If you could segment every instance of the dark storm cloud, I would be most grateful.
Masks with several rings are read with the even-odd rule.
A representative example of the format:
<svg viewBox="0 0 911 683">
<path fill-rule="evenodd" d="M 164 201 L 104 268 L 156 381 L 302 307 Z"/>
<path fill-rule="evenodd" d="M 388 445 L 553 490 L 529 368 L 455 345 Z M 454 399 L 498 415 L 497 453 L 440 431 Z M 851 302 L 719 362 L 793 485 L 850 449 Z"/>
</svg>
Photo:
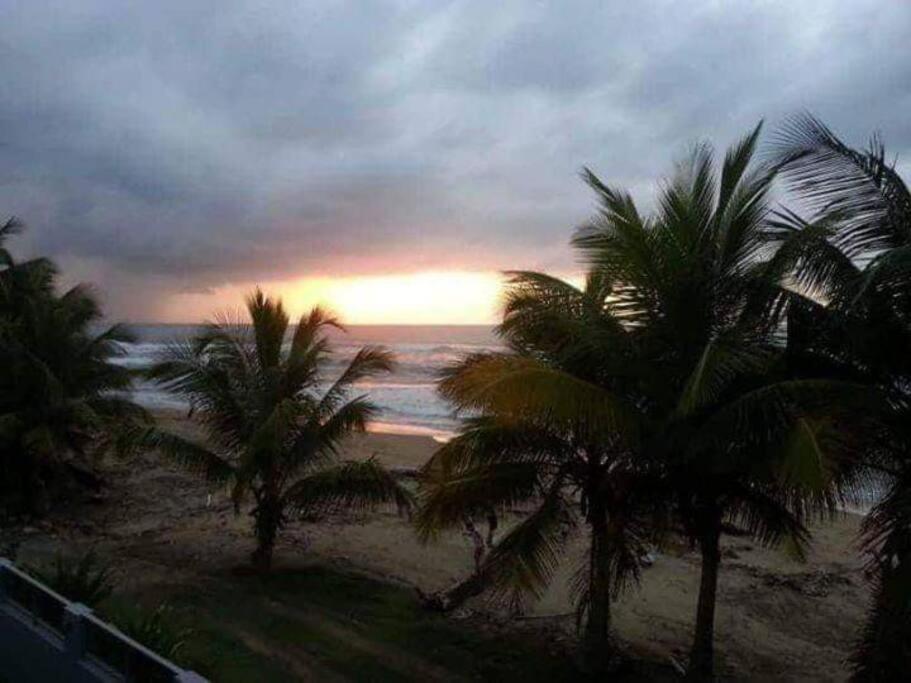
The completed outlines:
<svg viewBox="0 0 911 683">
<path fill-rule="evenodd" d="M 911 4 L 896 2 L 734 3 L 405 2 L 389 3 L 129 2 L 10 2 L 1 8 L 0 212 L 19 214 L 32 225 L 31 247 L 79 264 L 103 283 L 136 288 L 148 281 L 148 291 L 200 291 L 222 283 L 313 274 L 345 274 L 431 268 L 568 267 L 573 261 L 565 243 L 572 226 L 588 214 L 592 203 L 574 173 L 585 163 L 646 201 L 655 180 L 691 141 L 708 137 L 722 146 L 764 116 L 773 124 L 787 113 L 810 108 L 854 142 L 881 128 L 892 152 L 911 157 L 911 61 L 904 57 L 911 28 Z"/>
</svg>

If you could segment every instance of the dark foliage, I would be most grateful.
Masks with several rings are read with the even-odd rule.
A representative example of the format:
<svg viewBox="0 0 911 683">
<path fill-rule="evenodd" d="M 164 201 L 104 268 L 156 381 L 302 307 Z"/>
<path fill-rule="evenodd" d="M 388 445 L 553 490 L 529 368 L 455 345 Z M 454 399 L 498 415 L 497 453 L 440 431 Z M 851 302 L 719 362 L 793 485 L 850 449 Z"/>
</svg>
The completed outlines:
<svg viewBox="0 0 911 683">
<path fill-rule="evenodd" d="M 127 451 L 136 424 L 146 419 L 145 413 L 127 398 L 132 378 L 131 372 L 113 361 L 124 352 L 122 344 L 133 339 L 127 329 L 119 325 L 101 328 L 102 312 L 90 289 L 79 285 L 59 295 L 56 290 L 56 269 L 44 258 L 17 263 L 5 246 L 5 239 L 21 230 L 21 225 L 11 219 L 0 230 L 0 367 L 4 368 L 0 376 L 0 502 L 6 514 L 35 514 L 43 512 L 64 487 L 73 483 L 97 481 L 90 472 L 95 457 L 112 450 Z"/>
</svg>

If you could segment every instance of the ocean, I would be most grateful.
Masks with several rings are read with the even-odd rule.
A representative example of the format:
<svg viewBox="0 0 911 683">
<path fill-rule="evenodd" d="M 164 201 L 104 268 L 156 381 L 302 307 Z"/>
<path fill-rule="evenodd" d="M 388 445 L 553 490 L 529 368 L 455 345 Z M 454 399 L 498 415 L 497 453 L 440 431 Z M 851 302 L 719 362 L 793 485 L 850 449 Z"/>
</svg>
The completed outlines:
<svg viewBox="0 0 911 683">
<path fill-rule="evenodd" d="M 392 351 L 397 358 L 397 368 L 392 372 L 355 385 L 356 394 L 367 394 L 382 409 L 379 417 L 370 427 L 371 431 L 427 435 L 444 440 L 454 433 L 458 424 L 450 405 L 436 394 L 435 378 L 441 368 L 458 360 L 468 353 L 501 348 L 490 326 L 391 326 L 350 326 L 346 333 L 330 331 L 334 353 L 326 372 L 329 380 L 338 375 L 360 347 L 366 344 L 380 344 Z M 145 368 L 155 362 L 169 343 L 190 338 L 200 328 L 192 325 L 154 324 L 137 324 L 130 326 L 138 338 L 136 343 L 126 345 L 127 355 L 117 361 L 132 368 Z M 186 403 L 149 382 L 141 381 L 136 385 L 133 398 L 148 409 L 188 409 Z"/>
</svg>

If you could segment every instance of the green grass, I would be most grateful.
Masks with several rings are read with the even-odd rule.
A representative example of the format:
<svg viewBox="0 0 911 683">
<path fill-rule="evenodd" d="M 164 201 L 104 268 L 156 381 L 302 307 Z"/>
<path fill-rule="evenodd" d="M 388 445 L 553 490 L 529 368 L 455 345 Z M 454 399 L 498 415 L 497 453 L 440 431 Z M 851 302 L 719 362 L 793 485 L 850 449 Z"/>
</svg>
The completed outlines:
<svg viewBox="0 0 911 683">
<path fill-rule="evenodd" d="M 408 588 L 318 566 L 292 571 L 279 571 L 268 577 L 215 576 L 200 586 L 175 588 L 145 595 L 115 597 L 107 609 L 116 612 L 118 602 L 138 604 L 149 610 L 164 599 L 171 605 L 179 627 L 194 631 L 181 653 L 181 663 L 218 682 L 258 681 L 280 683 L 315 678 L 358 681 L 395 682 L 444 678 L 452 680 L 545 681 L 552 683 L 581 679 L 570 658 L 523 637 L 494 633 L 471 620 L 455 620 L 424 610 Z"/>
<path fill-rule="evenodd" d="M 328 625 L 340 626 L 384 649 L 418 659 L 467 678 L 504 681 L 515 680 L 537 680 L 548 681 L 577 680 L 578 673 L 566 657 L 550 654 L 538 644 L 523 638 L 494 635 L 472 623 L 456 621 L 427 611 L 421 607 L 411 589 L 354 575 L 335 572 L 322 567 L 314 567 L 305 571 L 281 573 L 264 580 L 255 578 L 248 580 L 249 592 L 271 602 L 280 603 L 296 610 L 316 614 Z M 375 667 L 382 662 L 364 661 L 362 669 L 345 662 L 346 673 L 355 676 L 370 672 L 376 680 L 401 680 L 391 673 L 379 675 Z M 350 650 L 342 645 L 341 656 L 350 656 Z"/>
<path fill-rule="evenodd" d="M 175 630 L 186 629 L 190 631 L 175 663 L 209 677 L 213 681 L 232 683 L 248 681 L 262 681 L 266 683 L 291 683 L 299 680 L 272 661 L 270 657 L 259 654 L 251 650 L 205 610 L 196 612 L 189 609 L 186 604 L 176 604 L 169 600 L 172 607 L 172 626 Z M 99 615 L 116 625 L 124 618 L 152 613 L 163 598 L 159 595 L 146 595 L 132 596 L 116 594 L 99 608 Z M 154 648 L 152 643 L 143 643 Z"/>
<path fill-rule="evenodd" d="M 317 565 L 292 571 L 278 571 L 268 577 L 226 575 L 208 578 L 202 586 L 172 588 L 161 594 L 133 596 L 133 601 L 153 605 L 166 598 L 180 627 L 195 631 L 181 654 L 181 663 L 218 682 L 261 681 L 271 683 L 305 680 L 393 682 L 434 680 L 511 681 L 559 683 L 584 680 L 568 653 L 553 648 L 543 636 L 497 629 L 474 619 L 457 620 L 423 610 L 411 589 Z M 654 680 L 642 671 L 627 676 L 627 680 Z"/>
</svg>

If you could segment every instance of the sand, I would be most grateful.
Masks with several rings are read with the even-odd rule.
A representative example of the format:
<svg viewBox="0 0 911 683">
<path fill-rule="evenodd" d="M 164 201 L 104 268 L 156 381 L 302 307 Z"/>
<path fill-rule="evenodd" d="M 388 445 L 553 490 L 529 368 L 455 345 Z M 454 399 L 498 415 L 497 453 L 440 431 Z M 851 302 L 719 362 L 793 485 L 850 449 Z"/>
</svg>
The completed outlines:
<svg viewBox="0 0 911 683">
<path fill-rule="evenodd" d="M 726 538 L 717 612 L 717 647 L 720 673 L 727 679 L 765 681 L 841 681 L 847 678 L 845 659 L 858 633 L 869 597 L 855 543 L 860 517 L 846 513 L 831 522 L 814 528 L 814 541 L 805 564 L 741 538 Z M 78 514 L 56 515 L 40 527 L 20 532 L 19 559 L 28 561 L 50 555 L 62 546 L 82 549 L 93 545 L 122 564 L 124 581 L 136 589 L 148 584 L 191 580 L 194 575 L 244 563 L 252 547 L 249 516 L 235 516 L 225 497 L 150 453 L 133 462 L 107 465 L 109 486 L 98 500 L 80 507 Z M 319 523 L 294 523 L 282 533 L 276 551 L 276 564 L 293 564 L 313 558 L 411 585 L 427 592 L 445 588 L 472 571 L 472 548 L 460 533 L 449 533 L 432 545 L 421 545 L 407 521 L 390 509 L 363 516 L 338 515 Z M 641 585 L 624 595 L 614 609 L 616 633 L 630 650 L 658 659 L 684 661 L 692 631 L 698 585 L 699 556 L 685 548 L 664 551 L 643 574 Z M 371 433 L 351 440 L 346 447 L 347 458 L 375 457 L 390 465 L 419 467 L 439 444 L 429 437 Z M 584 555 L 582 538 L 572 543 L 552 588 L 523 618 L 522 623 L 573 628 L 568 579 Z M 171 414 L 161 418 L 167 428 L 192 433 L 193 427 Z M 498 609 L 476 599 L 468 608 L 505 619 Z"/>
</svg>

